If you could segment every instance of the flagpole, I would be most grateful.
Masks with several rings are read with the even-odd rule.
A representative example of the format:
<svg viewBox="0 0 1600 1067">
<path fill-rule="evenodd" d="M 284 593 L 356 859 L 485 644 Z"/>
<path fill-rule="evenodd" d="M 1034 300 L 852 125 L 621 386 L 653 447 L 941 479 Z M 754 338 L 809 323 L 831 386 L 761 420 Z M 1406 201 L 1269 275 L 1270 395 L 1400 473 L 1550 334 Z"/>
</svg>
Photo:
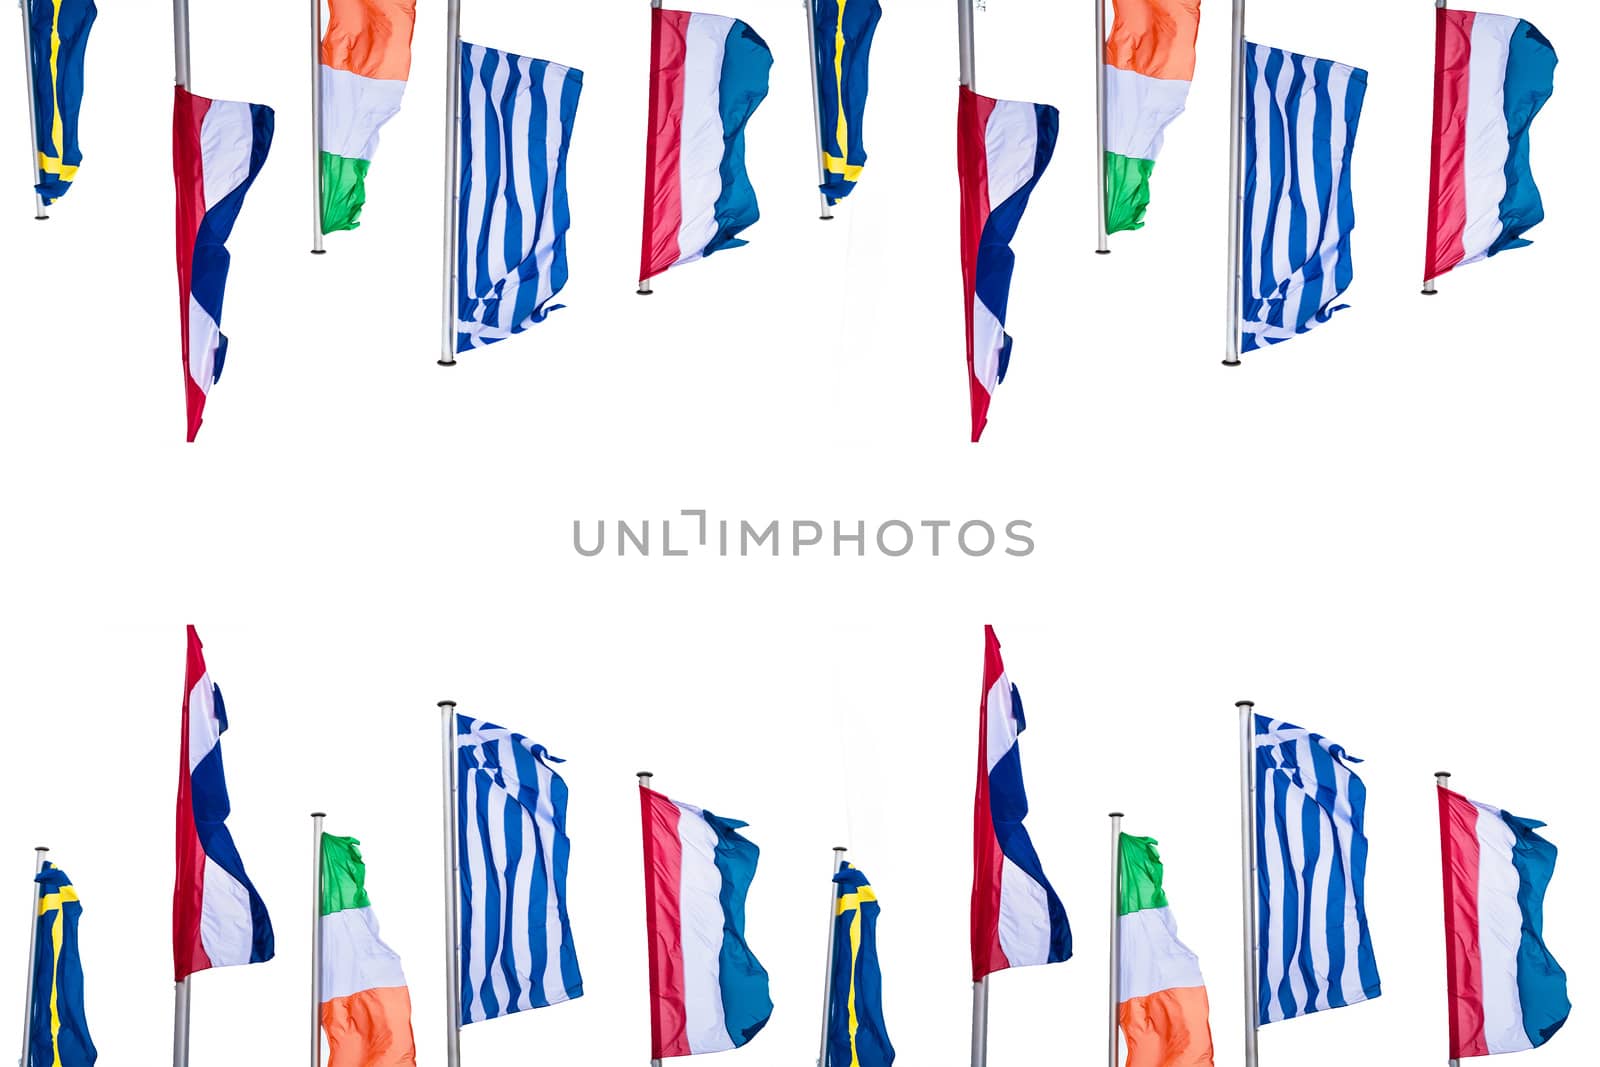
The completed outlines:
<svg viewBox="0 0 1600 1067">
<path fill-rule="evenodd" d="M 827 952 L 826 956 L 821 1041 L 817 1067 L 828 1067 L 828 1039 L 830 1030 L 831 998 L 835 973 L 834 942 L 834 927 L 838 909 L 839 887 L 830 879 L 830 902 L 829 907 Z M 845 862 L 844 858 L 847 850 L 845 846 L 834 846 L 833 851 L 832 877 L 837 877 Z"/>
<path fill-rule="evenodd" d="M 1447 771 L 1434 773 L 1435 780 L 1437 789 L 1448 789 L 1452 773 Z M 1449 1067 L 1459 1067 L 1459 1059 L 1451 1057 L 1448 1061 Z M 1449 948 L 1447 944 L 1447 977 L 1449 973 L 1450 962 Z M 1445 906 L 1449 908 L 1449 894 L 1446 890 Z M 1449 1004 L 1449 1010 L 1453 1011 L 1454 1003 Z M 1442 857 L 1447 863 L 1448 857 Z M 1438 6 L 1444 6 L 1442 2 Z"/>
<path fill-rule="evenodd" d="M 1434 176 L 1438 173 L 1439 162 L 1438 155 L 1439 144 L 1436 138 L 1432 147 L 1430 167 L 1429 241 L 1431 246 L 1435 216 L 1436 191 L 1431 188 Z M 1435 78 L 1434 119 L 1437 124 L 1438 94 L 1438 39 L 1436 33 L 1435 64 Z M 1427 296 L 1437 295 L 1436 279 L 1428 276 L 1424 281 L 1421 293 Z M 1448 8 L 1447 0 L 1435 0 L 1436 11 Z M 1451 1060 L 1452 1065 L 1457 1061 Z"/>
<path fill-rule="evenodd" d="M 22 1056 L 19 1062 L 22 1067 L 28 1067 L 30 1060 L 34 976 L 37 965 L 38 937 L 38 920 L 40 893 L 37 877 L 43 871 L 49 849 L 43 845 L 35 848 L 36 860 L 34 879 L 31 883 L 32 887 L 29 924 L 29 941 L 27 979 L 24 985 L 25 1007 Z"/>
<path fill-rule="evenodd" d="M 649 135 L 647 131 L 646 190 L 647 201 L 650 194 L 651 180 L 649 170 L 654 160 L 649 159 Z M 638 283 L 637 295 L 652 295 L 652 286 L 649 278 L 641 278 Z M 662 0 L 651 0 L 651 10 L 662 8 Z M 647 117 L 647 127 L 654 121 L 655 117 L 653 113 Z M 652 41 L 654 36 L 654 15 L 652 15 Z M 653 88 L 655 74 L 652 70 L 652 86 Z M 648 201 L 645 206 L 645 212 L 649 211 Z M 651 96 L 652 100 L 654 96 L 653 90 Z M 643 239 L 648 241 L 648 235 Z M 648 220 L 648 214 L 644 217 Z"/>
<path fill-rule="evenodd" d="M 31 12 L 31 0 L 19 0 L 23 25 L 24 69 L 26 82 L 31 140 L 30 170 L 36 185 L 39 177 L 40 138 L 38 126 L 33 69 Z M 42 195 L 35 188 L 35 220 L 45 220 L 49 218 Z"/>
<path fill-rule="evenodd" d="M 654 1018 L 654 992 L 653 987 L 654 977 L 655 947 L 652 941 L 647 948 L 651 965 L 651 973 L 650 977 L 652 1001 L 651 1007 L 652 1019 Z M 636 774 L 640 790 L 652 789 L 653 772 L 645 771 Z M 648 857 L 646 863 L 645 875 L 647 922 L 651 905 L 648 893 L 651 873 L 648 867 Z M 650 1059 L 651 1067 L 661 1067 L 663 1061 L 659 1058 Z M 643 834 L 648 835 L 648 825 L 641 825 Z M 659 6 L 659 0 L 653 0 L 652 6 Z M 642 806 L 641 810 L 642 820 L 644 810 Z M 654 1041 L 654 1034 L 652 1030 L 652 1041 Z"/>
<path fill-rule="evenodd" d="M 322 150 L 323 142 L 321 68 L 320 58 L 322 29 L 322 0 L 310 0 L 311 50 L 312 165 L 313 179 L 313 231 L 312 254 L 324 254 L 322 219 L 323 178 L 322 167 Z"/>
<path fill-rule="evenodd" d="M 987 1058 L 988 1007 L 989 975 L 985 976 L 973 983 L 973 1007 L 971 1037 L 971 1067 L 986 1067 Z"/>
<path fill-rule="evenodd" d="M 1228 225 L 1229 229 L 1226 348 L 1223 363 L 1226 367 L 1240 365 L 1242 301 L 1242 159 L 1244 111 L 1243 107 L 1245 0 L 1233 0 L 1231 37 L 1232 47 L 1230 90 L 1229 175 Z"/>
<path fill-rule="evenodd" d="M 190 988 L 191 976 L 187 976 L 175 984 L 173 1067 L 189 1067 L 190 996 Z"/>
<path fill-rule="evenodd" d="M 973 0 L 957 0 L 958 14 L 958 33 L 960 76 L 960 84 L 971 90 L 976 91 L 975 80 L 975 37 L 973 21 Z"/>
<path fill-rule="evenodd" d="M 1096 254 L 1109 255 L 1107 209 L 1108 186 L 1106 168 L 1106 110 L 1107 80 L 1105 58 L 1105 45 L 1106 37 L 1104 0 L 1093 0 L 1095 31 L 1096 111 L 1096 164 L 1098 199 L 1097 215 L 1098 239 Z"/>
<path fill-rule="evenodd" d="M 191 74 L 190 35 L 188 0 L 173 0 L 174 44 L 175 84 L 187 90 L 190 84 Z"/>
<path fill-rule="evenodd" d="M 441 330 L 441 354 L 437 362 L 441 366 L 455 366 L 456 323 L 457 257 L 458 253 L 459 165 L 460 0 L 448 0 L 447 9 L 448 56 L 446 66 L 446 134 L 443 239 L 443 269 L 444 287 Z"/>
<path fill-rule="evenodd" d="M 808 28 L 808 38 L 810 46 L 810 65 L 814 122 L 817 144 L 817 168 L 822 220 L 832 220 L 834 216 L 826 194 L 820 188 L 827 180 L 824 158 L 824 139 L 823 135 L 820 96 L 820 76 L 817 63 L 816 9 L 814 0 L 805 0 L 804 5 Z M 847 153 L 849 146 L 841 145 L 841 149 Z"/>
<path fill-rule="evenodd" d="M 441 714 L 445 893 L 447 1034 L 446 1043 L 446 1067 L 460 1067 L 460 1002 L 458 893 L 459 889 L 459 854 L 457 842 L 457 775 L 455 701 L 444 700 L 437 703 Z M 457 8 L 457 0 L 451 0 L 452 11 Z"/>
<path fill-rule="evenodd" d="M 1257 894 L 1255 795 L 1254 704 L 1250 700 L 1236 703 L 1239 714 L 1243 913 L 1244 919 L 1244 990 L 1245 1030 L 1244 1067 L 1257 1067 L 1259 1018 Z"/>
<path fill-rule="evenodd" d="M 1109 1000 L 1108 1059 L 1109 1067 L 1118 1067 L 1120 1047 L 1119 1022 L 1120 987 L 1121 981 L 1120 932 L 1120 845 L 1122 812 L 1111 812 L 1109 816 L 1111 828 L 1111 888 L 1109 954 Z"/>
<path fill-rule="evenodd" d="M 322 862 L 323 812 L 311 812 L 313 844 L 311 961 L 311 1008 L 310 1067 L 321 1067 L 322 1057 L 321 1005 L 322 1001 L 321 959 L 322 953 L 322 897 L 323 893 Z"/>
</svg>

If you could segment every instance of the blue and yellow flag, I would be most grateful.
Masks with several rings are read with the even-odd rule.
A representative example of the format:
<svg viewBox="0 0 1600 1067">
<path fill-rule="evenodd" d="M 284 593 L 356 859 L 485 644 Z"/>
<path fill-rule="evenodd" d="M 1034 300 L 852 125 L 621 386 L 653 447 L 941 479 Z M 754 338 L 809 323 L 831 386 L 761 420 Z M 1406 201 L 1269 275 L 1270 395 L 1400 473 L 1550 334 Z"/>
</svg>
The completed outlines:
<svg viewBox="0 0 1600 1067">
<path fill-rule="evenodd" d="M 89 32 L 97 14 L 93 0 L 28 0 L 30 16 L 35 119 L 39 142 L 37 191 L 48 205 L 61 197 L 75 178 L 82 157 L 78 142 L 78 120 L 84 85 L 84 61 Z"/>
<path fill-rule="evenodd" d="M 833 979 L 828 1008 L 827 1061 L 820 1067 L 891 1067 L 895 1054 L 883 1019 L 881 975 L 878 962 L 876 924 L 880 908 L 874 892 L 863 873 L 846 862 L 833 880 L 838 885 L 833 940 Z"/>
<path fill-rule="evenodd" d="M 815 0 L 815 35 L 821 133 L 825 181 L 820 188 L 832 204 L 851 193 L 867 159 L 862 140 L 862 127 L 868 88 L 869 51 L 881 13 L 878 0 Z"/>
<path fill-rule="evenodd" d="M 47 863 L 35 879 L 38 884 L 37 952 L 33 980 L 28 1067 L 93 1067 L 98 1055 L 86 1025 L 83 978 L 78 949 L 78 923 L 82 911 L 76 891 L 65 874 L 53 864 Z"/>
</svg>

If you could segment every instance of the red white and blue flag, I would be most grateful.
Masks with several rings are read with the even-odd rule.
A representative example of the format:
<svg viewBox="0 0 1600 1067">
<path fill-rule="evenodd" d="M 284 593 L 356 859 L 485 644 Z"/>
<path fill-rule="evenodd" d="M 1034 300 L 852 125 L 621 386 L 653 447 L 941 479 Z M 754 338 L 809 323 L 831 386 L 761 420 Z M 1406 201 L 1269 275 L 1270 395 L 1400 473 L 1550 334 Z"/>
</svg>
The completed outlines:
<svg viewBox="0 0 1600 1067">
<path fill-rule="evenodd" d="M 1533 120 L 1551 95 L 1557 57 L 1549 41 L 1530 23 L 1513 17 L 1442 8 L 1437 13 L 1434 113 L 1429 220 L 1425 278 L 1435 278 L 1459 266 L 1532 243 L 1521 235 L 1544 219 L 1543 204 L 1531 171 L 1529 132 Z"/>
<path fill-rule="evenodd" d="M 986 625 L 983 691 L 981 699 L 977 783 L 974 819 L 974 872 L 971 905 L 972 972 L 974 981 L 1001 969 L 1066 961 L 1072 955 L 1071 934 L 1065 909 L 1044 875 L 1041 862 L 1023 824 L 1028 808 L 1023 782 L 1018 738 L 1025 725 L 1020 695 L 1006 675 L 995 630 Z"/>
<path fill-rule="evenodd" d="M 250 881 L 225 822 L 230 810 L 219 738 L 228 725 L 220 690 L 209 678 L 197 632 L 189 626 L 176 826 L 176 870 L 173 905 L 173 938 L 175 981 L 204 969 L 268 961 L 274 956 L 274 937 L 266 907 Z"/>
<path fill-rule="evenodd" d="M 1059 124 L 1058 110 L 1048 105 L 991 99 L 961 87 L 958 114 L 958 166 L 961 189 L 961 247 L 973 443 L 981 438 L 994 389 L 1005 377 L 1013 342 L 1004 327 L 1015 258 L 1010 246 L 1032 192 L 1053 155 Z"/>
<path fill-rule="evenodd" d="M 764 1027 L 772 1011 L 768 975 L 745 942 L 745 901 L 756 870 L 759 849 L 737 832 L 746 825 L 640 787 L 651 1008 L 652 1059 L 718 1052 L 743 1046 Z"/>
<path fill-rule="evenodd" d="M 180 86 L 174 90 L 173 155 L 176 196 L 176 248 L 189 442 L 195 440 L 209 389 L 221 374 L 228 343 L 220 328 L 224 291 L 230 259 L 225 243 L 232 230 L 246 194 L 267 157 L 274 129 L 273 109 L 262 105 L 212 100 L 192 94 Z"/>
<path fill-rule="evenodd" d="M 1544 1044 L 1566 1021 L 1570 1010 L 1565 973 L 1542 941 L 1544 900 L 1558 854 L 1555 846 L 1534 832 L 1545 823 L 1519 817 L 1440 787 L 1439 794 L 1448 980 L 1450 1058 L 1454 1059 L 1528 1050 Z"/>
<path fill-rule="evenodd" d="M 729 17 L 657 8 L 652 10 L 651 71 L 640 278 L 642 282 L 675 266 L 748 243 L 737 235 L 760 218 L 757 199 L 745 167 L 744 133 L 748 121 L 767 94 L 772 55 L 764 40 L 746 23 Z"/>
</svg>

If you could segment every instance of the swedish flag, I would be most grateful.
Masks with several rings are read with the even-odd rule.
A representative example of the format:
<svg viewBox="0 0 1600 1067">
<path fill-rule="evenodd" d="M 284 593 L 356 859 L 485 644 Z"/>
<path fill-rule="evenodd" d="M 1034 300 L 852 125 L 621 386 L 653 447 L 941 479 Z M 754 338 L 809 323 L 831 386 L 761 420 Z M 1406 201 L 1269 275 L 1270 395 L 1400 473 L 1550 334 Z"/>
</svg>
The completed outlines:
<svg viewBox="0 0 1600 1067">
<path fill-rule="evenodd" d="M 82 158 L 78 142 L 78 120 L 84 85 L 84 61 L 89 32 L 97 14 L 93 0 L 24 0 L 29 6 L 35 120 L 39 143 L 38 166 L 40 179 L 36 189 L 47 205 L 62 197 L 75 178 Z"/>
<path fill-rule="evenodd" d="M 32 986 L 31 1025 L 27 1067 L 93 1067 L 98 1055 L 86 1025 L 83 978 L 78 949 L 78 923 L 82 912 L 77 893 L 64 872 L 48 862 L 34 880 L 38 883 L 37 952 Z"/>
<path fill-rule="evenodd" d="M 833 880 L 838 885 L 835 914 L 833 948 L 833 980 L 829 998 L 827 1056 L 821 1067 L 891 1067 L 895 1054 L 883 1020 L 881 975 L 878 962 L 876 928 L 880 905 L 863 872 L 846 863 Z"/>
<path fill-rule="evenodd" d="M 881 13 L 878 0 L 816 0 L 814 8 L 819 101 L 825 181 L 820 188 L 830 203 L 836 203 L 852 190 L 867 160 L 862 140 L 862 125 L 868 89 L 869 51 Z"/>
</svg>

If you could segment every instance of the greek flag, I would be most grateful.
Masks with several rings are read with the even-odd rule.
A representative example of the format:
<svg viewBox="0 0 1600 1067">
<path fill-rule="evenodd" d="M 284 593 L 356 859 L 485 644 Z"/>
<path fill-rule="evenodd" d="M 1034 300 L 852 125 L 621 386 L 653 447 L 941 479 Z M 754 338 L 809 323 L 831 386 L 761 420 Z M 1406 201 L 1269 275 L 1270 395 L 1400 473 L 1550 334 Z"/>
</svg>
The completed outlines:
<svg viewBox="0 0 1600 1067">
<path fill-rule="evenodd" d="M 1351 185 L 1351 159 L 1367 83 L 1365 70 L 1246 42 L 1242 241 L 1242 351 L 1252 351 L 1308 331 L 1348 305 L 1334 303 L 1349 285 L 1353 274 L 1350 240 L 1354 219 Z"/>
<path fill-rule="evenodd" d="M 525 737 L 485 722 L 457 715 L 458 825 L 462 1025 L 558 1003 L 583 995 L 566 903 L 566 880 L 571 842 L 566 834 L 567 786 L 550 764 L 562 762 Z"/>
<path fill-rule="evenodd" d="M 1255 715 L 1256 846 L 1258 895 L 1258 1021 L 1262 1025 L 1330 1008 L 1342 1007 L 1378 996 L 1381 991 L 1364 905 L 1364 887 L 1368 850 L 1364 828 L 1365 786 L 1348 764 L 1360 762 L 1326 738 L 1285 722 Z"/>
<path fill-rule="evenodd" d="M 570 224 L 565 165 L 582 83 L 582 71 L 463 42 L 461 46 L 459 211 L 457 259 L 457 353 L 481 347 L 521 332 L 560 306 L 549 303 L 567 282 L 566 234 Z"/>
</svg>

